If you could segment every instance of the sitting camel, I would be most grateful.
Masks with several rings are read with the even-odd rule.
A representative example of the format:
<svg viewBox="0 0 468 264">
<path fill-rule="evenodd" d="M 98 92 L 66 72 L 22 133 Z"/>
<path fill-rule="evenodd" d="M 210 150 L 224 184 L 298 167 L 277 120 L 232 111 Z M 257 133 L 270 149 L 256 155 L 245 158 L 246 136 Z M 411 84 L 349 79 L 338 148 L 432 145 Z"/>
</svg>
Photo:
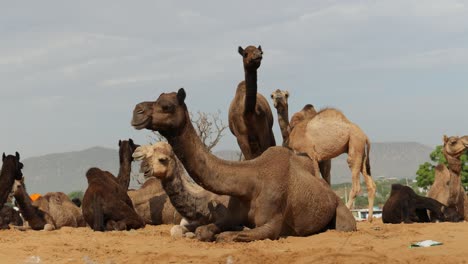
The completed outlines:
<svg viewBox="0 0 468 264">
<path fill-rule="evenodd" d="M 390 196 L 383 207 L 382 216 L 383 223 L 390 223 L 397 224 L 403 222 L 405 223 L 439 221 L 452 221 L 455 216 L 453 208 L 447 208 L 446 206 L 434 199 L 420 196 L 416 194 L 412 188 L 399 184 L 392 184 Z M 433 217 L 429 218 L 427 210 L 429 210 Z"/>
<path fill-rule="evenodd" d="M 235 211 L 246 227 L 253 228 L 248 230 L 223 232 L 217 236 L 217 241 L 251 241 L 265 239 L 277 239 L 281 236 L 291 235 L 300 236 L 308 236 L 332 228 L 344 231 L 356 231 L 356 222 L 351 213 L 324 180 L 314 176 L 311 172 L 312 168 L 312 162 L 308 157 L 297 155 L 284 147 L 271 147 L 256 159 L 240 162 L 225 161 L 218 158 L 209 152 L 199 138 L 191 122 L 185 99 L 186 95 L 184 89 L 180 89 L 177 93 L 162 93 L 155 102 L 143 102 L 136 105 L 133 114 L 132 125 L 137 129 L 146 128 L 158 132 L 165 137 L 191 177 L 205 189 L 220 195 L 228 195 L 239 199 L 229 201 L 240 208 Z"/>
<path fill-rule="evenodd" d="M 137 159 L 144 159 L 147 175 L 160 179 L 163 187 L 178 212 L 188 221 L 185 226 L 181 226 L 182 232 L 191 231 L 195 230 L 198 239 L 204 241 L 210 241 L 214 240 L 216 234 L 226 230 L 231 226 L 239 225 L 241 220 L 236 217 L 237 206 L 234 208 L 229 206 L 231 197 L 223 195 L 217 195 L 204 189 L 190 181 L 182 165 L 175 155 L 170 145 L 164 142 L 158 142 L 157 144 L 138 147 L 133 156 Z"/>
<path fill-rule="evenodd" d="M 356 196 L 360 191 L 360 174 L 362 174 L 367 186 L 369 206 L 369 211 L 368 220 L 372 222 L 373 216 L 373 208 L 376 186 L 370 175 L 370 162 L 369 158 L 370 150 L 370 143 L 368 138 L 359 126 L 349 121 L 344 114 L 335 109 L 329 108 L 324 109 L 315 114 L 315 110 L 307 109 L 307 105 L 303 110 L 294 121 L 293 128 L 290 132 L 289 137 L 289 147 L 297 153 L 306 153 L 314 162 L 315 175 L 319 175 L 319 162 L 330 160 L 344 153 L 348 153 L 347 161 L 352 173 L 352 186 L 347 205 L 348 209 L 352 207 Z M 321 169 L 325 178 L 330 176 L 326 172 L 327 169 Z M 326 182 L 330 182 L 329 178 Z"/>
<path fill-rule="evenodd" d="M 435 199 L 448 207 L 455 207 L 460 219 L 468 221 L 468 213 L 465 209 L 466 204 L 465 200 L 467 199 L 464 189 L 461 182 L 461 171 L 463 165 L 459 157 L 468 149 L 468 136 L 458 137 L 454 136 L 448 137 L 444 134 L 443 141 L 443 153 L 448 163 L 448 167 L 440 163 L 435 169 L 435 175 L 434 182 L 428 193 L 428 197 Z"/>
<path fill-rule="evenodd" d="M 21 181 L 16 180 L 13 189 L 14 196 L 18 205 L 20 212 L 29 225 L 34 230 L 54 230 L 65 226 L 74 227 L 82 227 L 86 226 L 81 210 L 69 199 L 67 195 L 62 192 L 50 192 L 40 197 L 36 200 L 32 201 Z"/>
<path fill-rule="evenodd" d="M 295 113 L 291 119 L 291 123 L 289 122 L 288 115 L 288 102 L 289 92 L 278 89 L 272 93 L 271 96 L 273 100 L 274 107 L 277 109 L 278 121 L 281 131 L 283 139 L 283 147 L 289 147 L 289 134 L 292 129 L 296 124 L 305 120 L 309 120 L 313 118 L 317 113 L 315 109 L 312 104 L 308 104 L 299 112 Z M 330 173 L 331 167 L 331 160 L 324 160 L 319 162 L 319 166 L 320 172 L 322 176 L 329 185 L 331 184 L 331 177 Z"/>
<path fill-rule="evenodd" d="M 276 145 L 272 128 L 273 124 L 273 118 L 272 113 L 267 101 L 264 96 L 257 92 L 257 70 L 260 66 L 263 52 L 260 46 L 249 46 L 244 49 L 241 47 L 237 48 L 239 53 L 243 58 L 243 63 L 245 76 L 245 80 L 239 83 L 234 97 L 230 105 L 228 117 L 229 127 L 232 133 L 236 137 L 240 148 L 246 160 L 250 160 L 259 156 L 268 148 Z"/>
<path fill-rule="evenodd" d="M 126 190 L 118 183 L 116 178 L 109 171 L 103 171 L 97 168 L 90 168 L 86 174 L 88 182 L 88 187 L 84 195 L 82 202 L 82 209 L 84 218 L 87 224 L 95 231 L 118 230 L 126 230 L 142 228 L 146 225 L 143 220 L 135 211 Z"/>
</svg>

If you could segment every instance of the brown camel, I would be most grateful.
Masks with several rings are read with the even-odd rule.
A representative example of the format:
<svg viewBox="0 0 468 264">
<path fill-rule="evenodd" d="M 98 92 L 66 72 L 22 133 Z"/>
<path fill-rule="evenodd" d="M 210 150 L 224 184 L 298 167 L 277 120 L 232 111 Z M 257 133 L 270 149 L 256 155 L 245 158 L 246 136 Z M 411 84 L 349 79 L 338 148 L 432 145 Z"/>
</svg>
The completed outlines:
<svg viewBox="0 0 468 264">
<path fill-rule="evenodd" d="M 137 159 L 144 159 L 144 163 L 147 164 L 146 173 L 161 180 L 163 187 L 176 209 L 188 222 L 184 229 L 195 232 L 199 240 L 208 241 L 214 240 L 216 234 L 226 230 L 232 226 L 239 225 L 242 219 L 237 218 L 237 207 L 234 208 L 229 206 L 231 197 L 224 195 L 218 195 L 211 192 L 207 191 L 189 180 L 182 165 L 175 155 L 170 145 L 164 142 L 159 142 L 153 145 L 148 145 L 140 147 L 135 151 L 134 156 Z"/>
<path fill-rule="evenodd" d="M 448 167 L 440 163 L 435 169 L 435 175 L 434 182 L 428 193 L 428 197 L 435 199 L 448 207 L 454 207 L 462 220 L 464 219 L 468 222 L 468 212 L 465 211 L 465 203 L 466 195 L 461 182 L 461 171 L 463 165 L 459 157 L 468 149 L 468 136 L 459 137 L 455 136 L 448 137 L 444 134 L 443 141 L 443 153 L 448 163 Z"/>
<path fill-rule="evenodd" d="M 382 221 L 385 223 L 392 223 L 397 224 L 402 222 L 407 223 L 419 222 L 454 221 L 453 217 L 457 217 L 453 208 L 448 208 L 443 204 L 434 199 L 417 195 L 412 188 L 399 184 L 392 184 L 392 189 L 389 197 L 383 207 L 382 212 Z M 429 218 L 427 210 L 431 212 L 432 216 Z"/>
<path fill-rule="evenodd" d="M 339 111 L 335 109 L 327 108 L 318 112 L 312 119 L 297 123 L 291 131 L 289 137 L 289 147 L 299 153 L 306 153 L 314 162 L 315 175 L 318 175 L 319 169 L 318 162 L 334 158 L 344 153 L 348 153 L 348 164 L 351 170 L 352 176 L 352 186 L 347 207 L 352 208 L 356 195 L 360 192 L 360 173 L 362 174 L 367 186 L 369 206 L 369 211 L 368 220 L 372 222 L 373 216 L 373 208 L 376 186 L 370 175 L 370 163 L 369 159 L 370 145 L 369 139 L 359 126 L 351 122 Z"/>
<path fill-rule="evenodd" d="M 257 92 L 257 70 L 260 66 L 263 52 L 260 46 L 249 46 L 245 49 L 239 46 L 238 51 L 243 58 L 243 62 L 245 75 L 245 80 L 239 83 L 235 96 L 230 105 L 229 112 L 229 127 L 231 131 L 236 138 L 240 148 L 246 160 L 250 160 L 259 156 L 268 148 L 276 145 L 272 128 L 273 124 L 273 118 L 272 113 L 267 101 L 264 96 Z"/>
<path fill-rule="evenodd" d="M 32 201 L 21 181 L 16 180 L 13 188 L 14 196 L 18 204 L 21 213 L 30 226 L 34 230 L 54 230 L 65 226 L 74 227 L 82 227 L 86 226 L 81 210 L 69 199 L 67 195 L 62 192 L 50 192 L 40 197 L 36 200 Z"/>
<path fill-rule="evenodd" d="M 289 92 L 278 89 L 272 93 L 271 97 L 273 100 L 274 107 L 277 109 L 278 121 L 281 131 L 283 138 L 283 147 L 289 147 L 289 135 L 294 125 L 307 119 L 308 120 L 312 119 L 317 113 L 315 109 L 312 105 L 308 104 L 299 112 L 295 113 L 291 119 L 291 123 L 289 122 L 288 115 L 288 102 Z M 331 178 L 330 174 L 331 168 L 331 160 L 324 160 L 319 162 L 319 166 L 320 172 L 322 176 L 329 185 L 331 184 Z"/>
<path fill-rule="evenodd" d="M 18 211 L 17 211 L 12 207 L 8 205 L 4 205 L 2 209 L 0 211 L 0 229 L 9 229 L 10 225 L 17 226 L 21 226 L 23 225 L 23 221 Z"/>
<path fill-rule="evenodd" d="M 145 226 L 145 222 L 135 211 L 126 189 L 121 186 L 110 172 L 101 170 L 97 168 L 90 168 L 86 174 L 88 182 L 88 187 L 84 195 L 82 203 L 83 216 L 90 227 L 95 231 L 124 230 L 137 229 Z"/>
<path fill-rule="evenodd" d="M 16 151 L 15 156 L 11 155 L 6 156 L 3 152 L 2 161 L 3 162 L 0 174 L 0 210 L 8 199 L 8 197 L 11 192 L 15 180 L 21 180 L 23 176 L 22 171 L 23 165 L 20 161 L 20 155 Z"/>
<path fill-rule="evenodd" d="M 223 232 L 217 236 L 217 241 L 251 241 L 265 239 L 276 239 L 280 236 L 288 235 L 305 236 L 311 235 L 330 228 L 346 231 L 352 231 L 356 229 L 356 224 L 353 216 L 340 199 L 322 179 L 315 177 L 311 172 L 312 162 L 308 157 L 297 155 L 284 147 L 272 147 L 265 151 L 262 155 L 255 159 L 241 162 L 224 161 L 211 154 L 202 143 L 190 121 L 189 113 L 184 101 L 186 96 L 184 89 L 180 89 L 177 93 L 162 93 L 155 102 L 141 102 L 134 108 L 132 124 L 136 129 L 146 128 L 158 132 L 165 137 L 191 177 L 206 190 L 222 195 L 227 195 L 238 198 L 239 216 L 250 230 Z"/>
<path fill-rule="evenodd" d="M 119 140 L 119 159 L 120 167 L 119 172 L 117 177 L 117 181 L 126 191 L 129 187 L 130 181 L 131 168 L 131 164 L 133 160 L 132 155 L 134 151 L 139 145 L 134 144 L 133 139 L 128 139 L 130 140 Z"/>
</svg>

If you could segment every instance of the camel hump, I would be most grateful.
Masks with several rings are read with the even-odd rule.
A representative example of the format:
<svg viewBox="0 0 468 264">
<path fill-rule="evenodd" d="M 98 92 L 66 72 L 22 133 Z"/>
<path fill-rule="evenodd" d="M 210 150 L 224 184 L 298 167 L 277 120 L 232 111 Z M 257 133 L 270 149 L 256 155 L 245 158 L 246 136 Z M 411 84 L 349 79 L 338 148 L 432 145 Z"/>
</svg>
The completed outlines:
<svg viewBox="0 0 468 264">
<path fill-rule="evenodd" d="M 322 109 L 316 114 L 322 118 L 330 118 L 341 119 L 345 121 L 349 122 L 349 121 L 345 115 L 339 110 L 335 108 L 327 108 L 329 107 Z"/>
</svg>

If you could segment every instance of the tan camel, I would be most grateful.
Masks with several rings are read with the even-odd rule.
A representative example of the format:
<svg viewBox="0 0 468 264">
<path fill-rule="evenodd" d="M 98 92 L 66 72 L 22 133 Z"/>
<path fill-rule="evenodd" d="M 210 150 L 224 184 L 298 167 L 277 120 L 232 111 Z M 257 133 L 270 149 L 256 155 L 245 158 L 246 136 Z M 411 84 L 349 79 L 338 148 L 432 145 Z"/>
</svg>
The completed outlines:
<svg viewBox="0 0 468 264">
<path fill-rule="evenodd" d="M 360 172 L 363 176 L 368 190 L 369 211 L 368 220 L 372 222 L 373 216 L 373 208 L 376 186 L 370 175 L 370 163 L 369 159 L 370 145 L 369 139 L 359 126 L 351 122 L 339 110 L 328 108 L 318 112 L 313 118 L 309 119 L 305 118 L 303 122 L 298 122 L 290 132 L 289 139 L 289 147 L 298 153 L 306 153 L 310 158 L 316 162 L 332 159 L 344 153 L 348 153 L 348 164 L 351 170 L 352 176 L 352 186 L 347 207 L 352 208 L 356 195 L 360 192 Z M 315 175 L 318 175 L 319 167 L 317 163 L 314 164 Z"/>
<path fill-rule="evenodd" d="M 245 76 L 245 80 L 239 83 L 235 96 L 230 105 L 229 112 L 229 126 L 230 130 L 236 138 L 240 148 L 246 160 L 252 159 L 259 156 L 268 148 L 276 145 L 272 128 L 273 124 L 273 118 L 272 113 L 267 101 L 264 96 L 257 92 L 257 70 L 260 66 L 263 52 L 260 46 L 249 46 L 245 49 L 239 47 L 238 52 L 243 57 L 243 61 Z"/>
<path fill-rule="evenodd" d="M 440 163 L 435 169 L 435 175 L 434 182 L 428 193 L 428 197 L 435 199 L 450 208 L 451 207 L 455 208 L 459 215 L 460 219 L 468 221 L 468 212 L 465 211 L 465 205 L 466 195 L 462 185 L 460 176 L 463 165 L 459 157 L 468 149 L 468 136 L 459 137 L 455 136 L 448 137 L 444 134 L 443 141 L 443 153 L 448 162 L 448 167 Z"/>
<path fill-rule="evenodd" d="M 236 212 L 238 208 L 229 207 L 231 197 L 224 195 L 217 195 L 202 188 L 190 180 L 182 165 L 175 155 L 170 145 L 165 142 L 159 142 L 153 145 L 147 145 L 139 147 L 133 155 L 136 159 L 142 159 L 146 169 L 144 175 L 152 176 L 160 179 L 163 187 L 170 199 L 172 203 L 187 221 L 186 224 L 180 226 L 182 233 L 195 230 L 196 235 L 199 240 L 208 241 L 214 240 L 216 234 L 226 230 L 230 226 L 239 224 L 240 219 L 236 219 Z M 226 228 L 226 223 L 230 224 Z M 173 229 L 171 233 L 176 232 Z"/>
<path fill-rule="evenodd" d="M 288 117 L 288 102 L 289 92 L 278 89 L 272 93 L 271 97 L 273 100 L 274 107 L 277 109 L 278 121 L 281 131 L 283 138 L 283 147 L 289 147 L 289 135 L 291 130 L 296 124 L 305 120 L 309 120 L 313 118 L 317 113 L 315 109 L 312 105 L 308 104 L 300 111 L 294 114 L 292 118 L 290 124 Z M 320 172 L 322 176 L 329 185 L 331 184 L 331 177 L 330 173 L 331 169 L 331 160 L 324 160 L 319 162 L 319 166 Z"/>
<path fill-rule="evenodd" d="M 21 181 L 16 180 L 13 189 L 14 196 L 20 208 L 20 212 L 33 230 L 51 230 L 58 229 L 65 226 L 74 227 L 85 227 L 86 225 L 81 210 L 69 199 L 67 195 L 62 192 L 50 192 L 34 201 L 31 200 Z"/>
<path fill-rule="evenodd" d="M 217 241 L 251 241 L 265 239 L 276 239 L 280 236 L 292 235 L 299 236 L 308 236 L 332 228 L 345 231 L 352 231 L 356 229 L 354 217 L 324 180 L 314 176 L 311 172 L 312 162 L 308 157 L 297 155 L 286 148 L 280 147 L 271 147 L 256 159 L 240 162 L 224 161 L 211 154 L 202 143 L 190 121 L 189 113 L 185 101 L 186 94 L 183 88 L 176 93 L 162 93 L 155 102 L 143 102 L 136 105 L 133 114 L 132 125 L 137 129 L 146 128 L 158 132 L 165 137 L 191 177 L 206 190 L 222 195 L 227 195 L 237 198 L 239 209 L 237 213 L 249 230 L 223 232 L 217 236 Z"/>
</svg>

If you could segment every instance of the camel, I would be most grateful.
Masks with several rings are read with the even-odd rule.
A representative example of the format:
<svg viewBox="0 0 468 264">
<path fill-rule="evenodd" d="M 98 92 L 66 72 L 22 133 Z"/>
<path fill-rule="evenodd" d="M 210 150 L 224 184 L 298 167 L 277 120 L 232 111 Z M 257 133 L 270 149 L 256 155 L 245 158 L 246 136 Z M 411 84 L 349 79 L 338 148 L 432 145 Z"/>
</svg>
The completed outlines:
<svg viewBox="0 0 468 264">
<path fill-rule="evenodd" d="M 62 192 L 50 192 L 40 197 L 36 200 L 32 201 L 20 179 L 15 181 L 13 188 L 13 192 L 21 214 L 33 230 L 44 230 L 51 231 L 65 226 L 74 227 L 82 227 L 86 226 L 81 210 L 69 199 L 67 195 Z"/>
<path fill-rule="evenodd" d="M 376 186 L 371 176 L 369 155 L 370 153 L 370 143 L 368 138 L 359 126 L 349 121 L 342 112 L 332 108 L 327 108 L 320 111 L 311 119 L 306 118 L 300 122 L 295 122 L 289 136 L 289 147 L 299 153 L 306 153 L 314 162 L 315 175 L 319 174 L 319 167 L 318 162 L 332 159 L 344 153 L 348 153 L 347 161 L 352 173 L 352 185 L 347 206 L 348 208 L 352 208 L 356 196 L 360 191 L 360 172 L 363 176 L 367 187 L 368 194 L 369 208 L 368 220 L 371 222 L 373 218 L 373 208 Z M 327 182 L 330 182 L 328 178 Z"/>
<path fill-rule="evenodd" d="M 434 182 L 428 193 L 428 197 L 435 199 L 448 207 L 454 207 L 462 220 L 468 221 L 468 212 L 465 211 L 465 205 L 466 195 L 461 182 L 461 171 L 463 165 L 459 157 L 468 149 L 468 135 L 461 137 L 454 136 L 448 137 L 444 134 L 443 139 L 443 153 L 448 163 L 448 167 L 440 163 L 435 169 L 435 173 Z"/>
<path fill-rule="evenodd" d="M 0 210 L 8 199 L 8 197 L 10 194 L 15 180 L 21 180 L 23 176 L 22 171 L 23 165 L 20 161 L 20 155 L 17 151 L 14 156 L 12 155 L 7 156 L 3 152 L 2 161 L 3 162 L 0 174 Z"/>
<path fill-rule="evenodd" d="M 259 156 L 268 148 L 276 145 L 272 128 L 273 126 L 273 118 L 272 113 L 267 101 L 264 96 L 257 92 L 257 70 L 260 66 L 263 52 L 260 46 L 249 46 L 244 49 L 239 46 L 238 51 L 243 58 L 243 63 L 245 75 L 245 80 L 239 83 L 234 97 L 230 105 L 228 117 L 229 127 L 232 134 L 236 137 L 240 148 L 246 160 L 250 160 Z"/>
<path fill-rule="evenodd" d="M 95 231 L 126 230 L 141 228 L 145 226 L 145 222 L 135 211 L 126 190 L 117 181 L 117 180 L 110 172 L 101 170 L 98 168 L 90 168 L 86 174 L 88 183 L 88 187 L 84 195 L 82 202 L 82 209 L 84 218 L 87 224 Z"/>
<path fill-rule="evenodd" d="M 133 156 L 138 160 L 143 160 L 146 165 L 146 173 L 150 176 L 160 179 L 163 187 L 176 209 L 188 222 L 182 228 L 183 232 L 189 231 L 193 232 L 194 230 L 198 239 L 204 241 L 214 241 L 215 235 L 225 230 L 230 226 L 240 225 L 241 219 L 236 219 L 238 208 L 230 206 L 230 201 L 231 197 L 223 195 L 217 195 L 204 189 L 190 181 L 182 165 L 175 155 L 170 145 L 165 142 L 159 142 L 153 145 L 149 145 L 138 147 Z"/>
<path fill-rule="evenodd" d="M 132 125 L 137 129 L 146 129 L 157 131 L 167 139 L 173 150 L 191 177 L 201 186 L 207 190 L 220 195 L 227 195 L 237 198 L 238 216 L 249 230 L 223 232 L 218 235 L 216 241 L 241 241 L 245 242 L 266 239 L 277 239 L 281 236 L 293 235 L 298 236 L 308 236 L 332 228 L 344 231 L 356 231 L 356 223 L 354 218 L 338 196 L 334 193 L 324 180 L 314 176 L 311 172 L 312 162 L 308 157 L 294 154 L 291 150 L 281 147 L 271 147 L 256 159 L 238 162 L 227 161 L 219 159 L 208 151 L 199 138 L 191 122 L 185 101 L 186 93 L 182 87 L 178 92 L 161 94 L 155 102 L 142 102 L 136 105 L 133 112 Z"/>
<path fill-rule="evenodd" d="M 23 225 L 23 221 L 18 211 L 17 211 L 12 207 L 8 205 L 4 205 L 2 209 L 1 207 L 0 214 L 0 229 L 9 229 L 10 225 L 17 226 L 21 226 Z"/>
<path fill-rule="evenodd" d="M 273 100 L 274 107 L 277 109 L 278 121 L 281 131 L 283 139 L 283 147 L 289 147 L 289 136 L 290 132 L 294 126 L 298 123 L 303 121 L 312 119 L 317 113 L 313 105 L 309 104 L 305 105 L 303 109 L 299 112 L 295 113 L 291 119 L 291 123 L 289 122 L 288 115 L 288 102 L 289 92 L 278 89 L 272 93 L 271 97 Z M 331 160 L 324 160 L 319 162 L 319 166 L 320 172 L 322 176 L 329 185 L 331 184 L 331 177 L 330 173 L 331 169 Z"/>
<path fill-rule="evenodd" d="M 134 151 L 139 145 L 134 144 L 133 139 L 128 139 L 130 140 L 119 140 L 119 161 L 120 165 L 119 172 L 117 177 L 117 181 L 126 191 L 129 187 L 130 182 L 131 164 L 133 160 L 132 155 Z"/>
<path fill-rule="evenodd" d="M 403 222 L 405 223 L 439 221 L 453 221 L 456 216 L 454 208 L 448 208 L 443 204 L 434 199 L 420 196 L 415 193 L 410 187 L 399 184 L 392 184 L 390 196 L 383 207 L 382 216 L 383 223 L 392 223 L 397 224 Z M 428 209 L 433 215 L 430 219 L 428 215 Z"/>
</svg>

